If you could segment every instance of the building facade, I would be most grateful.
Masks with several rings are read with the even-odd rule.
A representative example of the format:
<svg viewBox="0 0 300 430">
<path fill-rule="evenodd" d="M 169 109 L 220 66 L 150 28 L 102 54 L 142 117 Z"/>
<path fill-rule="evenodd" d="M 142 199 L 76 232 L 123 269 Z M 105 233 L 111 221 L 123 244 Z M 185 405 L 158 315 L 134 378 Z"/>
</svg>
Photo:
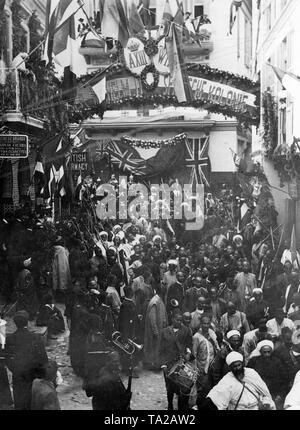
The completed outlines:
<svg viewBox="0 0 300 430">
<path fill-rule="evenodd" d="M 184 130 L 189 139 L 198 139 L 202 137 L 209 131 L 210 138 L 209 153 L 213 181 L 218 183 L 230 181 L 236 169 L 232 155 L 234 151 L 240 156 L 250 154 L 252 141 L 251 132 L 240 128 L 236 119 L 219 114 L 214 114 L 202 109 L 163 108 L 153 109 L 146 107 L 137 111 L 122 111 L 106 112 L 103 121 L 97 120 L 85 121 L 83 125 L 87 134 L 95 140 L 105 139 L 112 135 L 112 129 L 114 129 L 114 135 L 119 137 L 123 134 L 136 136 L 137 138 L 158 140 L 175 136 Z M 184 13 L 189 13 L 190 22 L 195 19 L 194 24 L 202 17 L 207 16 L 212 23 L 200 27 L 200 32 L 206 32 L 206 37 L 199 45 L 190 39 L 183 41 L 183 49 L 186 63 L 208 64 L 210 67 L 251 78 L 252 9 L 252 2 L 247 0 L 238 8 L 231 35 L 229 25 L 232 0 L 183 0 Z M 109 64 L 109 56 L 103 45 L 103 50 L 92 48 L 82 48 L 81 53 L 85 55 L 91 72 L 102 66 Z M 161 23 L 166 1 L 150 0 L 149 10 L 151 35 L 155 37 L 158 27 Z M 97 2 L 91 0 L 87 4 L 88 12 L 91 17 L 97 17 Z M 140 124 L 144 115 L 148 120 L 152 115 L 154 126 L 145 130 Z M 177 2 L 170 1 L 170 5 L 176 13 Z M 160 121 L 154 118 L 160 115 L 164 120 Z M 180 116 L 180 120 L 175 122 L 172 118 Z M 134 124 L 134 116 L 138 120 Z"/>
<path fill-rule="evenodd" d="M 8 212 L 12 212 L 27 201 L 34 202 L 35 198 L 34 187 L 32 183 L 32 178 L 35 165 L 36 154 L 33 148 L 41 139 L 44 134 L 45 122 L 46 118 L 44 114 L 37 113 L 34 109 L 26 114 L 27 107 L 33 105 L 33 101 L 37 98 L 37 92 L 36 81 L 32 74 L 26 70 L 25 62 L 21 62 L 32 49 L 32 33 L 30 29 L 30 21 L 34 13 L 34 15 L 39 28 L 38 32 L 41 37 L 45 28 L 46 2 L 39 0 L 4 0 L 0 11 L 1 25 L 0 80 L 0 122 L 1 126 L 0 134 L 12 134 L 27 135 L 29 143 L 29 156 L 25 158 L 0 158 L 0 206 L 1 214 L 4 215 Z"/>
<path fill-rule="evenodd" d="M 257 153 L 270 184 L 279 216 L 278 220 L 280 224 L 285 224 L 289 235 L 291 227 L 295 222 L 299 240 L 300 225 L 299 220 L 300 208 L 298 200 L 299 181 L 296 176 L 291 180 L 286 174 L 289 168 L 284 154 L 288 153 L 295 139 L 300 137 L 299 120 L 300 94 L 296 92 L 292 93 L 285 89 L 271 66 L 275 66 L 285 72 L 290 72 L 300 76 L 300 59 L 298 53 L 298 43 L 300 36 L 299 20 L 300 16 L 300 2 L 296 0 L 262 0 L 258 2 L 253 2 L 253 76 L 261 79 L 261 116 L 260 127 L 257 133 L 253 133 L 253 151 Z M 274 118 L 272 127 L 267 126 L 270 111 Z"/>
</svg>

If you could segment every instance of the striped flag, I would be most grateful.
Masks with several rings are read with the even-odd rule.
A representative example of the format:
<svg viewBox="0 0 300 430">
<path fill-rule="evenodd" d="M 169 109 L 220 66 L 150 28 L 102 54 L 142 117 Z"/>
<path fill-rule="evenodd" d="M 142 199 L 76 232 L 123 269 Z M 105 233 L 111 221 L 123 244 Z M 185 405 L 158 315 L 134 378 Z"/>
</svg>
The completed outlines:
<svg viewBox="0 0 300 430">
<path fill-rule="evenodd" d="M 55 190 L 55 179 L 56 173 L 55 169 L 53 165 L 50 165 L 48 169 L 48 176 L 49 178 L 47 186 L 44 190 L 44 198 L 47 202 L 48 204 L 50 203 L 53 196 L 54 196 Z"/>
<path fill-rule="evenodd" d="M 62 160 L 58 160 L 58 168 L 57 170 L 54 162 L 55 181 L 59 195 L 62 197 L 66 195 L 65 172 L 64 159 Z M 61 139 L 56 150 L 57 153 L 61 151 L 63 148 L 63 139 Z"/>
<path fill-rule="evenodd" d="M 75 194 L 75 198 L 80 201 L 82 201 L 82 182 L 83 184 L 82 178 L 82 174 L 80 170 L 77 180 Z"/>
<path fill-rule="evenodd" d="M 35 166 L 33 175 L 34 179 L 36 194 L 36 195 L 40 196 L 39 195 L 43 194 L 44 190 L 45 182 L 45 174 L 44 167 L 42 161 L 42 157 L 40 153 L 37 153 L 36 160 L 36 164 Z"/>
</svg>

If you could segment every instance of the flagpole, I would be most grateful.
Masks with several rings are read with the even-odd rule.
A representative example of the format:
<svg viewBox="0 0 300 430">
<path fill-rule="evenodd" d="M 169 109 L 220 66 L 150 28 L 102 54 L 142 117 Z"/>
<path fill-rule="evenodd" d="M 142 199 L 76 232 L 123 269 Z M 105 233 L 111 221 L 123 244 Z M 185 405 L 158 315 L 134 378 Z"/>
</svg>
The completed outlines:
<svg viewBox="0 0 300 430">
<path fill-rule="evenodd" d="M 14 68 L 17 69 L 22 65 L 22 64 L 28 60 L 30 56 L 40 48 L 45 42 L 45 38 L 43 38 L 43 39 L 32 51 L 28 53 L 26 57 Z"/>
<path fill-rule="evenodd" d="M 273 250 L 275 250 L 275 247 L 274 240 L 272 227 L 270 227 L 270 229 L 272 244 Z"/>
<path fill-rule="evenodd" d="M 60 194 L 58 199 L 59 205 L 59 220 L 61 220 L 61 210 L 62 212 L 61 203 L 61 197 Z"/>
</svg>

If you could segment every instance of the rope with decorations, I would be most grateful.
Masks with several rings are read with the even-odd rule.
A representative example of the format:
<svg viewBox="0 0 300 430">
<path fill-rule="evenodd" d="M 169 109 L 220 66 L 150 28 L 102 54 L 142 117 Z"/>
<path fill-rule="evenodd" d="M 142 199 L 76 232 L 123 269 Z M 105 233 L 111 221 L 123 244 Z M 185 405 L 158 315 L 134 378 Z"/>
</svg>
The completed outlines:
<svg viewBox="0 0 300 430">
<path fill-rule="evenodd" d="M 161 140 L 150 140 L 132 139 L 131 137 L 125 136 L 121 139 L 122 142 L 131 146 L 135 148 L 148 149 L 159 149 L 165 147 L 173 147 L 177 145 L 178 144 L 183 144 L 186 140 L 187 137 L 186 134 L 179 134 L 173 138 Z"/>
</svg>

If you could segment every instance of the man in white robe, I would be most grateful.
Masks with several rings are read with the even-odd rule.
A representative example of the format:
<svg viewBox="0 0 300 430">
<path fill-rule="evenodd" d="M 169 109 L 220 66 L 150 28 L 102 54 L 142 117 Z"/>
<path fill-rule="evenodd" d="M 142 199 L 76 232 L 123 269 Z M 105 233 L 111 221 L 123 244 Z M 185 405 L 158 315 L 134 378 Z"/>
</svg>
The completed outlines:
<svg viewBox="0 0 300 430">
<path fill-rule="evenodd" d="M 219 410 L 255 410 L 264 409 L 275 410 L 276 408 L 268 388 L 264 381 L 254 369 L 244 367 L 243 357 L 240 353 L 233 351 L 226 358 L 226 362 L 231 371 L 227 373 L 216 386 L 212 388 L 207 397 L 214 405 Z"/>
<path fill-rule="evenodd" d="M 295 377 L 293 385 L 285 400 L 284 406 L 284 410 L 300 410 L 300 371 L 298 371 Z"/>
</svg>

